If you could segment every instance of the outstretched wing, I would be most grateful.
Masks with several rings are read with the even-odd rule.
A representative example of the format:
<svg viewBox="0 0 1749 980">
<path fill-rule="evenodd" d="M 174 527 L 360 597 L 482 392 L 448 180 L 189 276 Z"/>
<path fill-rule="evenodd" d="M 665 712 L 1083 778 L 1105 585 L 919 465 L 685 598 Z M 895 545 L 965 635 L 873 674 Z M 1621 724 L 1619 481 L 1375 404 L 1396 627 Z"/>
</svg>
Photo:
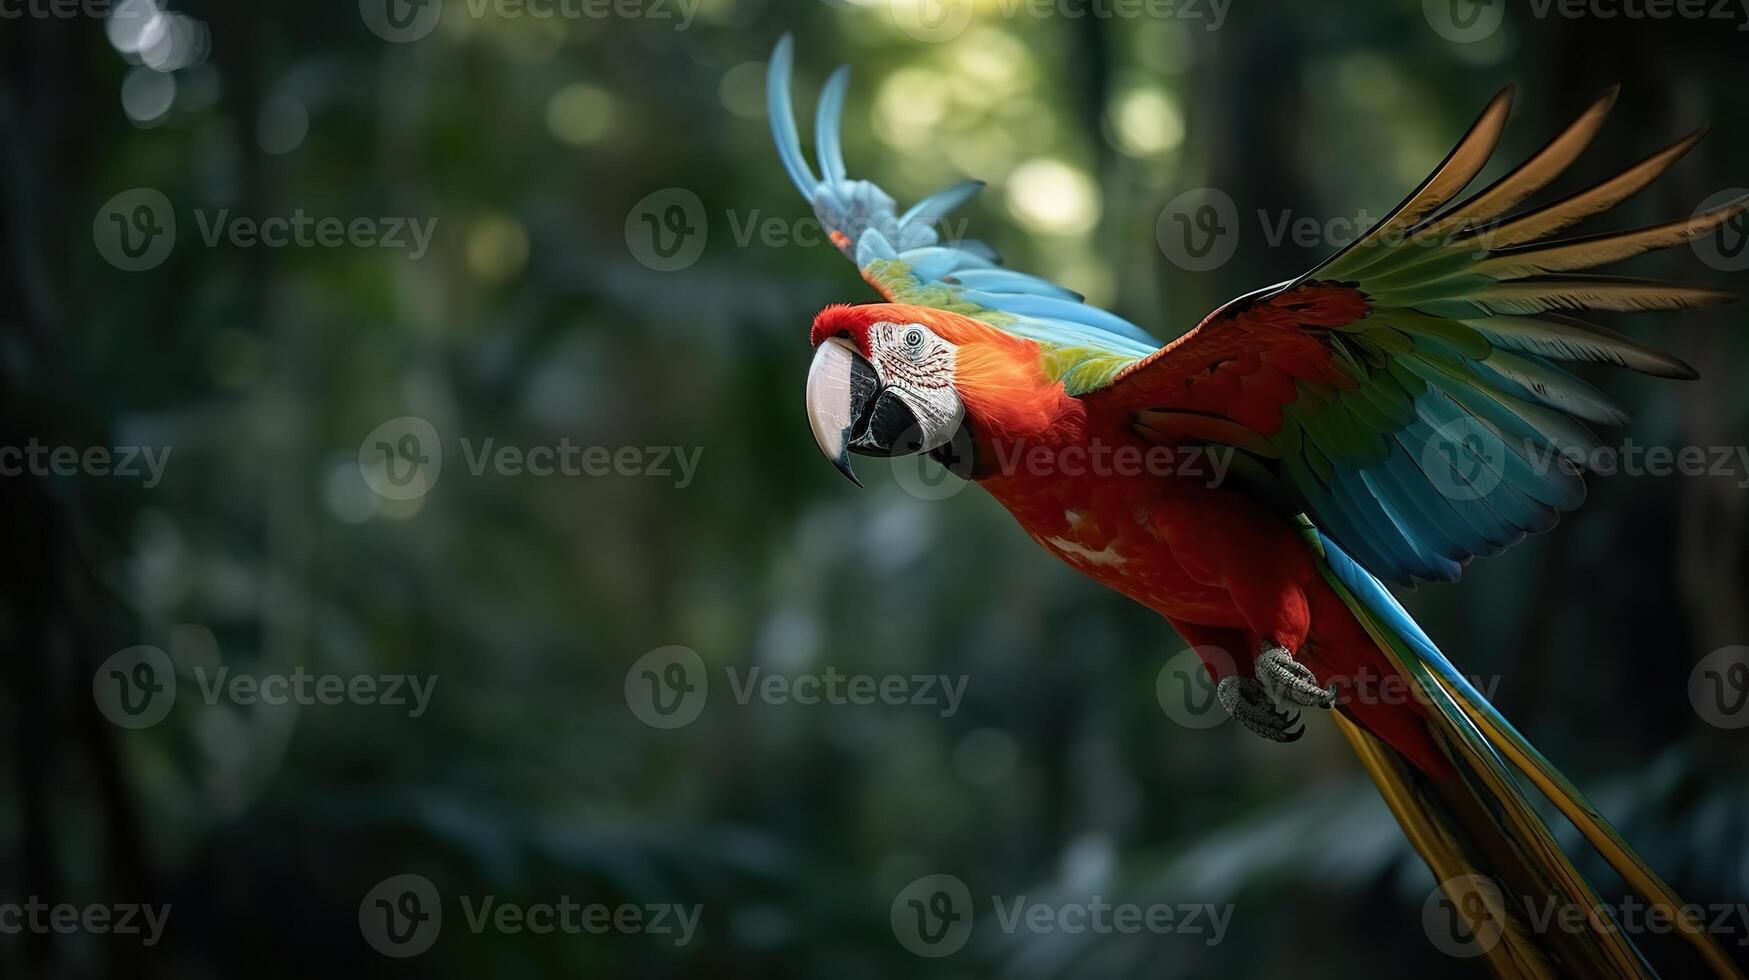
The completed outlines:
<svg viewBox="0 0 1749 980">
<path fill-rule="evenodd" d="M 1134 323 L 1085 303 L 1079 294 L 1039 277 L 1003 268 L 995 252 L 981 242 L 943 239 L 938 222 L 977 193 L 983 182 L 967 180 L 930 195 L 900 214 L 892 197 L 872 182 L 848 178 L 839 135 L 850 70 L 842 65 L 828 78 L 819 101 L 815 129 L 816 154 L 820 175 L 816 178 L 802 150 L 791 98 L 793 39 L 787 35 L 778 41 L 768 66 L 767 109 L 778 153 L 788 174 L 809 203 L 829 239 L 858 266 L 864 278 L 890 301 L 953 310 L 1038 342 L 1072 394 L 1108 379 L 1115 370 L 1155 351 L 1160 344 Z"/>
<path fill-rule="evenodd" d="M 1614 332 L 1570 317 L 1570 312 L 1668 310 L 1709 306 L 1736 298 L 1726 291 L 1680 284 L 1573 273 L 1693 239 L 1745 212 L 1745 199 L 1690 218 L 1626 232 L 1557 241 L 1548 237 L 1608 209 L 1654 180 L 1698 140 L 1692 134 L 1611 179 L 1545 206 L 1501 217 L 1554 180 L 1589 143 L 1615 100 L 1610 90 L 1548 145 L 1493 185 L 1447 208 L 1483 167 L 1497 142 L 1510 106 L 1510 88 L 1493 100 L 1458 146 L 1415 192 L 1359 240 L 1301 279 L 1234 300 L 1166 348 L 1113 372 L 1107 385 L 1085 397 L 1128 412 L 1138 433 L 1161 442 L 1200 440 L 1232 444 L 1255 454 L 1313 519 L 1369 570 L 1389 581 L 1455 580 L 1470 557 L 1494 554 L 1530 533 L 1546 529 L 1584 500 L 1583 463 L 1599 445 L 1583 421 L 1616 425 L 1626 417 L 1598 391 L 1551 361 L 1603 361 L 1661 377 L 1693 378 L 1690 366 Z"/>
</svg>

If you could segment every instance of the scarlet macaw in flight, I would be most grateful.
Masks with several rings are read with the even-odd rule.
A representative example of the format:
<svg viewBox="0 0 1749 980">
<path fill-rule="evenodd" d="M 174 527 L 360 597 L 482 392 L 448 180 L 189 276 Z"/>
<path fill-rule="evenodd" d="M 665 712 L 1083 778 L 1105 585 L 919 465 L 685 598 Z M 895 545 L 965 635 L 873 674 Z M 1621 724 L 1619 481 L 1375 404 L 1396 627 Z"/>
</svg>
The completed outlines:
<svg viewBox="0 0 1749 980">
<path fill-rule="evenodd" d="M 1517 787 L 1519 774 L 1548 797 L 1646 901 L 1674 912 L 1683 904 L 1582 795 L 1470 685 L 1380 582 L 1456 581 L 1464 564 L 1550 527 L 1585 497 L 1579 462 L 1600 444 L 1580 420 L 1614 424 L 1626 418 L 1597 391 L 1551 361 L 1607 362 L 1663 377 L 1694 378 L 1685 362 L 1567 314 L 1587 310 L 1672 310 L 1710 306 L 1736 297 L 1715 288 L 1574 273 L 1702 236 L 1749 207 L 1746 200 L 1658 226 L 1585 238 L 1551 237 L 1638 192 L 1695 144 L 1697 132 L 1610 179 L 1547 205 L 1514 210 L 1564 171 L 1597 133 L 1616 96 L 1608 91 L 1542 150 L 1488 187 L 1453 204 L 1493 153 L 1509 113 L 1510 88 L 1494 98 L 1453 151 L 1413 193 L 1367 233 L 1303 276 L 1233 299 L 1169 345 L 1050 281 L 1004 268 L 981 242 L 942 242 L 933 224 L 983 186 L 965 181 L 900 212 L 879 186 L 847 177 L 839 135 L 849 70 L 832 73 L 818 102 L 816 176 L 803 154 L 791 104 L 792 40 L 784 36 L 769 61 L 767 107 L 781 161 L 832 240 L 887 302 L 826 307 L 813 321 L 805 406 L 820 450 L 854 482 L 849 456 L 929 453 L 987 489 L 1043 548 L 1085 575 L 1157 611 L 1205 656 L 1223 708 L 1253 733 L 1285 743 L 1300 736 L 1297 708 L 1326 713 L 1348 738 L 1410 839 L 1475 933 L 1493 936 L 1487 961 L 1499 976 L 1545 976 L 1558 971 L 1619 978 L 1655 975 Z M 1230 446 L 1236 462 L 1227 481 L 1096 467 L 1075 478 L 1018 462 L 1054 451 Z M 1584 909 L 1584 930 L 1532 932 L 1514 902 L 1527 897 Z M 1742 976 L 1703 929 L 1672 919 L 1713 973 Z M 1421 696 L 1377 698 L 1343 679 L 1401 678 Z"/>
</svg>

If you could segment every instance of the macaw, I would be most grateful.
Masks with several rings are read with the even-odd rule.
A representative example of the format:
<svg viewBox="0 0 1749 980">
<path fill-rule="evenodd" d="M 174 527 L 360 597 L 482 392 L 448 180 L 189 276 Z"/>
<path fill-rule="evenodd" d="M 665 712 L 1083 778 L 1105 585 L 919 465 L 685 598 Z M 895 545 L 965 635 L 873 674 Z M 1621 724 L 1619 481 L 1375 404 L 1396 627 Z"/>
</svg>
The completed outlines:
<svg viewBox="0 0 1749 980">
<path fill-rule="evenodd" d="M 1454 149 L 1408 197 L 1366 233 L 1305 274 L 1231 300 L 1170 344 L 1048 280 L 1002 267 L 983 243 L 942 240 L 935 223 L 983 186 L 971 180 L 930 195 L 904 212 L 874 183 L 848 178 L 839 138 L 849 70 L 842 66 L 825 81 L 815 122 L 817 176 L 803 154 L 791 100 L 792 38 L 783 37 L 768 62 L 767 111 L 781 162 L 830 237 L 886 302 L 828 306 L 813 319 L 805 407 L 819 450 L 853 482 L 850 457 L 926 453 L 985 488 L 1041 547 L 1081 573 L 1161 614 L 1204 658 L 1222 706 L 1251 733 L 1283 743 L 1300 737 L 1299 708 L 1330 719 L 1347 738 L 1408 837 L 1476 935 L 1492 929 L 1487 962 L 1499 977 L 1656 975 L 1562 850 L 1517 783 L 1521 775 L 1564 814 L 1648 904 L 1675 916 L 1682 903 L 1584 796 L 1493 708 L 1409 616 L 1385 585 L 1457 580 L 1465 564 L 1548 528 L 1583 501 L 1582 463 L 1599 444 L 1583 421 L 1615 425 L 1626 417 L 1599 392 L 1552 362 L 1606 362 L 1664 378 L 1695 378 L 1689 364 L 1568 313 L 1696 309 L 1736 298 L 1724 289 L 1575 273 L 1705 235 L 1749 208 L 1749 197 L 1683 220 L 1589 238 L 1553 237 L 1642 189 L 1696 144 L 1696 132 L 1606 181 L 1543 206 L 1518 207 L 1560 175 L 1592 140 L 1616 99 L 1612 88 L 1535 155 L 1484 189 L 1457 200 L 1492 155 L 1508 117 L 1512 89 L 1495 96 Z M 1226 481 L 1118 467 L 1086 467 L 1076 478 L 1018 461 L 1101 446 L 1133 453 L 1155 447 L 1230 447 L 1235 461 Z M 1534 932 L 1516 901 L 1553 899 L 1584 911 L 1584 930 Z M 1743 976 L 1702 926 L 1674 917 L 1697 959 L 1718 976 Z M 1401 678 L 1418 697 L 1369 698 L 1354 678 Z"/>
</svg>

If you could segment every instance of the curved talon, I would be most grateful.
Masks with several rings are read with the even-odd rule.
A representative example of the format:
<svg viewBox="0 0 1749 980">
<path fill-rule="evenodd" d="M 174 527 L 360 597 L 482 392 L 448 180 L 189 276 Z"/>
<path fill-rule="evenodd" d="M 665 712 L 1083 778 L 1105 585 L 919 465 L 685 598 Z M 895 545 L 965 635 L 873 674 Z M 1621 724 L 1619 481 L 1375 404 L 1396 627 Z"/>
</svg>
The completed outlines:
<svg viewBox="0 0 1749 980">
<path fill-rule="evenodd" d="M 1256 672 L 1266 690 L 1277 699 L 1326 710 L 1334 707 L 1336 700 L 1335 688 L 1319 686 L 1311 670 L 1295 659 L 1288 650 L 1273 644 L 1266 644 L 1256 663 Z"/>
<path fill-rule="evenodd" d="M 1263 685 L 1254 679 L 1230 675 L 1221 680 L 1217 688 L 1217 697 L 1223 708 L 1235 719 L 1253 733 L 1268 740 L 1285 743 L 1295 741 L 1303 735 L 1303 726 L 1298 728 L 1299 714 L 1286 712 L 1274 705 Z"/>
</svg>

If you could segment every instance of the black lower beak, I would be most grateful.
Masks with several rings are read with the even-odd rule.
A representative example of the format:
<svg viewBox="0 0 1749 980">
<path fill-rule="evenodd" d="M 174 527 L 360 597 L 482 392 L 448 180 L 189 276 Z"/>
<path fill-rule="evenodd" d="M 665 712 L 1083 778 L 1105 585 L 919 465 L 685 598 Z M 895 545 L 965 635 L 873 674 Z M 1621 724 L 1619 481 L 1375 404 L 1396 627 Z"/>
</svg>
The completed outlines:
<svg viewBox="0 0 1749 980">
<path fill-rule="evenodd" d="M 908 455 L 922 450 L 922 435 L 915 413 L 890 389 L 881 389 L 867 406 L 867 410 L 857 421 L 853 429 L 856 434 L 849 445 L 849 450 L 859 455 L 885 457 Z"/>
</svg>

